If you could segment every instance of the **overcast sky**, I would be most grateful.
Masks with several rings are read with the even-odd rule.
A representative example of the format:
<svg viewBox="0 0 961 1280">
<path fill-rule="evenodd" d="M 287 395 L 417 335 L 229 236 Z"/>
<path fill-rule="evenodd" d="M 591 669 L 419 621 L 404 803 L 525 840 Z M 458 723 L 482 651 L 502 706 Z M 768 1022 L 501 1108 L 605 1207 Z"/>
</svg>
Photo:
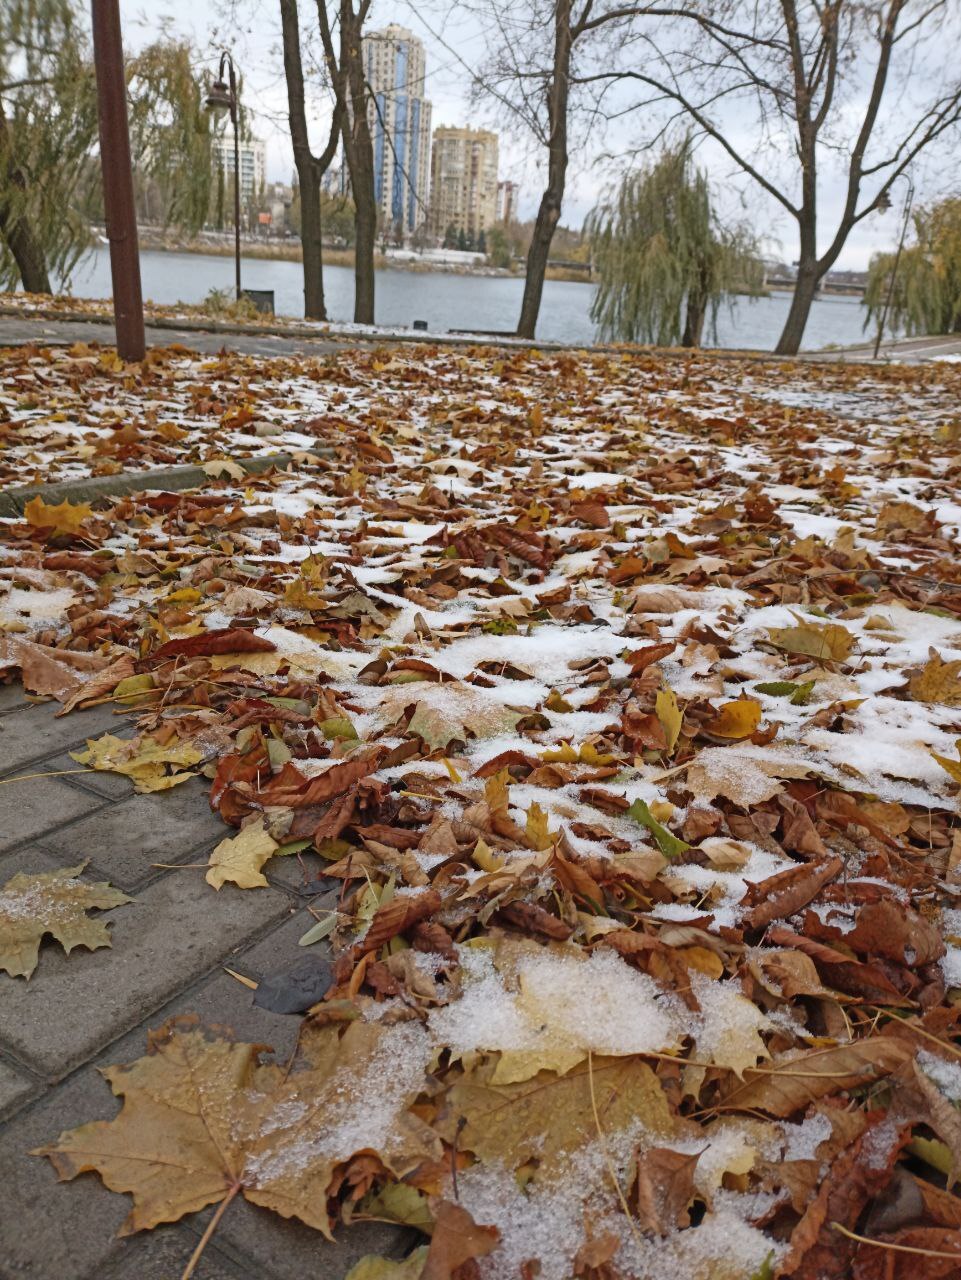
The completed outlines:
<svg viewBox="0 0 961 1280">
<path fill-rule="evenodd" d="M 277 0 L 236 0 L 237 22 L 224 20 L 225 0 L 120 0 L 126 47 L 131 51 L 153 40 L 162 30 L 189 36 L 201 51 L 209 51 L 212 69 L 220 46 L 231 46 L 244 77 L 246 104 L 255 134 L 266 141 L 268 180 L 290 181 L 293 163 L 286 122 L 286 92 L 283 80 Z M 433 125 L 489 125 L 469 103 L 469 67 L 476 66 L 484 54 L 483 38 L 474 21 L 455 6 L 426 5 L 420 0 L 373 0 L 372 28 L 398 21 L 424 40 L 427 58 L 427 95 L 433 103 Z M 719 207 L 731 216 L 747 217 L 755 231 L 766 236 L 769 253 L 791 262 L 797 255 L 794 221 L 755 185 L 746 181 L 721 154 L 702 146 L 697 162 L 710 170 Z M 613 172 L 597 162 L 598 145 L 573 151 L 562 223 L 579 228 Z M 527 218 L 535 213 L 543 179 L 542 157 L 529 140 L 500 133 L 500 177 L 518 181 L 521 190 L 520 217 Z M 902 186 L 897 189 L 894 209 L 885 215 L 873 213 L 853 230 L 837 267 L 863 270 L 873 252 L 890 247 L 897 236 Z M 825 240 L 832 230 L 842 191 L 840 174 L 827 171 L 819 220 Z M 946 179 L 943 164 L 931 160 L 914 173 L 920 197 L 937 194 Z M 324 93 L 318 92 L 311 108 L 315 142 L 325 137 L 329 109 Z M 606 136 L 604 150 L 618 152 L 631 146 L 630 121 Z M 317 30 L 314 0 L 300 0 L 302 29 Z M 744 136 L 748 152 L 752 151 L 750 136 Z"/>
</svg>

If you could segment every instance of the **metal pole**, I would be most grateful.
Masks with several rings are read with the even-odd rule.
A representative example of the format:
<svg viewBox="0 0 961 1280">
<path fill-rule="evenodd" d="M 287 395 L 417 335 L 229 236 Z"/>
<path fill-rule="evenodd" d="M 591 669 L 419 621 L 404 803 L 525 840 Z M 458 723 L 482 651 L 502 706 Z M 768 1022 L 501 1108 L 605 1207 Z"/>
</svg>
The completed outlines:
<svg viewBox="0 0 961 1280">
<path fill-rule="evenodd" d="M 141 361 L 146 354 L 138 243 L 129 140 L 121 29 L 118 0 L 91 0 L 92 25 L 98 100 L 100 146 L 106 229 L 110 250 L 113 299 L 118 354 L 124 361 Z"/>
<path fill-rule="evenodd" d="M 884 305 L 880 319 L 872 359 L 877 360 L 889 309 L 892 301 L 897 273 L 907 231 L 914 194 L 914 187 L 909 178 L 909 185 L 906 197 L 900 236 L 892 269 Z"/>
<path fill-rule="evenodd" d="M 236 295 L 238 302 L 242 296 L 241 281 L 241 182 L 239 136 L 239 111 L 235 70 L 232 57 L 228 54 L 229 80 L 231 103 L 231 118 L 234 135 L 235 180 L 234 201 L 235 235 L 235 261 Z"/>
</svg>

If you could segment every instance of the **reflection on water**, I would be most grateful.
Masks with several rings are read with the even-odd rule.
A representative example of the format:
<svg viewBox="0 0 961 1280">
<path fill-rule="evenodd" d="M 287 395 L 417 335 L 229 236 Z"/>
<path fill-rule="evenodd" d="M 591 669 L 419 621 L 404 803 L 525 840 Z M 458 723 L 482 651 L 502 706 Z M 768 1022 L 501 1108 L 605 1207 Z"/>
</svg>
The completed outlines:
<svg viewBox="0 0 961 1280">
<path fill-rule="evenodd" d="M 512 331 L 517 321 L 523 290 L 523 279 L 390 270 L 376 272 L 376 313 L 378 324 L 410 326 L 414 320 L 425 320 L 431 330 L 467 329 Z M 141 253 L 143 296 L 161 304 L 201 302 L 212 288 L 232 290 L 234 270 L 232 258 L 207 255 L 145 251 Z M 788 311 L 791 296 L 780 292 L 764 299 L 739 299 L 731 310 L 724 309 L 718 319 L 718 345 L 770 351 L 776 343 Z M 540 338 L 586 344 L 594 341 L 594 327 L 588 314 L 594 290 L 590 284 L 547 280 L 545 284 L 538 331 Z M 824 296 L 813 303 L 803 346 L 809 350 L 831 345 L 850 345 L 864 340 L 864 310 L 858 298 Z M 245 287 L 274 290 L 277 314 L 303 316 L 302 267 L 296 262 L 244 259 L 243 274 Z M 76 296 L 110 297 L 109 253 L 102 246 L 88 253 L 74 272 L 72 283 Z M 333 322 L 351 320 L 353 312 L 353 270 L 331 265 L 324 273 L 328 313 Z"/>
</svg>

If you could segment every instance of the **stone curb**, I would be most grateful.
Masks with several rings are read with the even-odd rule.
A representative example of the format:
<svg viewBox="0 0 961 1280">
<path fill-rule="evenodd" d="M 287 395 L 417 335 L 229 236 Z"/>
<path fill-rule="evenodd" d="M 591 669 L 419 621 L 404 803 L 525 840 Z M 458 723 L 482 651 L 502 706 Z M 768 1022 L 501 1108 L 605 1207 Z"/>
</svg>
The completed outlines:
<svg viewBox="0 0 961 1280">
<path fill-rule="evenodd" d="M 301 324 L 277 326 L 189 318 L 145 317 L 146 328 L 193 332 L 264 337 L 269 336 L 339 342 L 349 345 L 380 345 L 403 344 L 503 347 L 509 349 L 571 350 L 615 348 L 584 348 L 583 344 L 569 344 L 544 340 L 501 339 L 479 335 L 435 335 L 412 332 L 408 334 L 367 334 L 353 330 L 341 330 L 334 327 L 324 330 Z M 26 312 L 20 308 L 0 305 L 0 316 L 14 317 L 27 322 L 33 319 L 74 323 L 82 322 L 114 327 L 114 317 L 102 314 L 39 308 Z M 38 345 L 48 345 L 46 341 L 39 339 Z M 0 346 L 7 345 L 0 339 Z"/>
<path fill-rule="evenodd" d="M 750 360 L 777 363 L 789 363 L 815 356 L 826 362 L 844 363 L 843 348 L 836 353 L 801 352 L 798 356 L 784 356 L 750 349 L 661 347 L 650 345 L 579 344 L 554 341 L 451 333 L 443 335 L 423 334 L 412 331 L 406 334 L 371 334 L 334 328 L 323 330 L 301 324 L 277 326 L 187 318 L 145 317 L 146 328 L 245 336 L 313 339 L 317 341 L 341 342 L 345 345 L 385 345 L 400 344 L 467 347 L 492 347 L 510 350 L 574 351 L 663 356 L 682 359 L 703 356 L 724 360 Z M 0 316 L 16 317 L 26 322 L 36 319 L 74 323 L 85 322 L 113 327 L 113 317 L 102 314 L 64 311 L 48 308 L 39 308 L 28 312 L 16 307 L 0 304 Z M 44 339 L 7 343 L 0 339 L 0 346 L 37 344 L 42 346 L 56 345 L 57 340 Z"/>
<path fill-rule="evenodd" d="M 99 476 L 7 490 L 0 494 L 0 517 L 16 517 L 22 516 L 25 504 L 38 495 L 47 505 L 65 501 L 86 502 L 152 489 L 179 491 L 208 484 L 217 478 L 209 476 L 201 465 L 182 465 L 172 467 L 135 472 L 127 471 L 105 476 Z M 258 474 L 273 468 L 286 469 L 295 463 L 291 454 L 282 453 L 245 459 L 230 459 L 249 473 Z M 327 447 L 310 451 L 320 457 L 331 458 L 334 452 Z"/>
</svg>

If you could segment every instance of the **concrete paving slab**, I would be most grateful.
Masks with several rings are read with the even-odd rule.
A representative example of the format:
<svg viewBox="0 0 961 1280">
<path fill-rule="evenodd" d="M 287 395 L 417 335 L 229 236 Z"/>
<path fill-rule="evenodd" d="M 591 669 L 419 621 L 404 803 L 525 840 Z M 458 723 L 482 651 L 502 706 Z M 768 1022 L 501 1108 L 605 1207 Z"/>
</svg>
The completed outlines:
<svg viewBox="0 0 961 1280">
<path fill-rule="evenodd" d="M 96 813 L 105 803 L 101 797 L 68 786 L 64 779 L 39 776 L 28 777 L 21 781 L 13 777 L 3 781 L 0 787 L 0 853 L 32 840 L 43 833 L 76 821 L 86 815 Z M 0 734 L 0 752 L 4 740 Z M 69 845 L 69 836 L 63 843 Z"/>
<path fill-rule="evenodd" d="M 42 1086 L 37 1080 L 26 1075 L 4 1059 L 0 1058 L 0 1117 L 9 1114 L 32 1096 L 38 1093 Z"/>
<path fill-rule="evenodd" d="M 105 732 L 120 734 L 129 724 L 125 717 L 116 715 L 112 706 L 108 704 L 72 713 L 59 719 L 55 716 L 61 705 L 55 701 L 27 706 L 0 717 L 0 771 L 5 775 L 21 771 L 26 765 L 83 744 L 86 738 L 98 737 Z"/>
<path fill-rule="evenodd" d="M 12 710 L 28 705 L 28 699 L 21 685 L 17 683 L 0 685 L 0 716 Z"/>
<path fill-rule="evenodd" d="M 327 890 L 330 886 L 330 881 L 322 878 L 329 863 L 312 851 L 304 851 L 298 855 L 294 854 L 273 858 L 264 869 L 264 874 L 274 883 L 300 896 L 311 898 Z"/>
<path fill-rule="evenodd" d="M 96 1280 L 178 1280 L 199 1240 L 185 1225 L 158 1227 L 151 1231 L 141 1233 L 122 1242 L 119 1256 L 100 1273 Z M 193 1274 L 195 1280 L 269 1280 L 247 1269 L 241 1262 L 227 1258 L 219 1249 L 213 1239 L 205 1248 L 199 1264 Z"/>
<path fill-rule="evenodd" d="M 133 794 L 118 803 L 92 812 L 90 817 L 42 838 L 42 845 L 55 856 L 70 859 L 82 856 L 91 860 L 93 869 L 127 891 L 132 891 L 161 874 L 150 864 L 206 860 L 192 857 L 198 850 L 204 851 L 231 833 L 219 816 L 211 811 L 208 802 L 209 784 L 206 780 L 194 779 L 168 791 L 149 794 Z"/>
<path fill-rule="evenodd" d="M 112 921 L 112 947 L 69 955 L 51 946 L 44 949 L 32 980 L 5 986 L 0 1008 L 0 1042 L 12 1056 L 51 1080 L 59 1079 L 147 1017 L 238 946 L 289 913 L 289 898 L 273 888 L 245 892 L 228 885 L 218 893 L 204 884 L 199 870 L 170 873 L 144 890 L 134 903 L 103 914 Z"/>
<path fill-rule="evenodd" d="M 92 1069 L 79 1074 L 13 1118 L 0 1133 L 0 1183 L 3 1187 L 3 1211 L 0 1215 L 0 1274 L 13 1280 L 82 1280 L 103 1274 L 107 1261 L 130 1247 L 114 1238 L 130 1207 L 129 1197 L 108 1192 L 97 1177 L 84 1175 L 70 1183 L 59 1183 L 49 1159 L 29 1156 L 30 1149 L 55 1141 L 62 1131 L 88 1121 L 111 1118 L 118 1108 L 105 1081 Z"/>
<path fill-rule="evenodd" d="M 222 1247 L 247 1258 L 251 1276 L 267 1275 L 278 1280 L 342 1280 L 360 1259 L 369 1254 L 400 1260 L 425 1239 L 420 1232 L 391 1224 L 370 1222 L 336 1229 L 334 1243 L 326 1241 L 320 1233 L 292 1219 L 284 1219 L 238 1197 L 225 1213 L 216 1231 Z M 195 1216 L 197 1229 L 202 1229 L 212 1211 L 207 1210 Z"/>
</svg>

